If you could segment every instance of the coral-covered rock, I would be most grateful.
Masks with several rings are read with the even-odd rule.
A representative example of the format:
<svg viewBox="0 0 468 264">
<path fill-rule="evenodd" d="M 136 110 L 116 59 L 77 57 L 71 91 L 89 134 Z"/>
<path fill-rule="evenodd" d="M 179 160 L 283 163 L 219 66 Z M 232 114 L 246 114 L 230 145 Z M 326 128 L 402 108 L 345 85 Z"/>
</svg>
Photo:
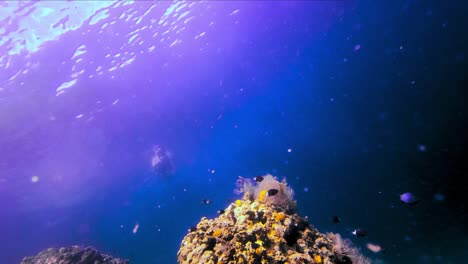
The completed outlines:
<svg viewBox="0 0 468 264">
<path fill-rule="evenodd" d="M 127 260 L 116 259 L 110 256 L 101 253 L 91 247 L 82 248 L 77 246 L 73 246 L 68 248 L 59 248 L 61 249 L 51 248 L 47 249 L 32 257 L 27 257 L 22 260 L 21 264 L 130 264 Z"/>
<path fill-rule="evenodd" d="M 182 241 L 178 256 L 178 263 L 203 263 L 207 264 L 232 263 L 259 263 L 283 264 L 304 263 L 369 263 L 368 259 L 362 256 L 357 249 L 352 247 L 348 240 L 344 240 L 338 235 L 321 233 L 308 223 L 307 219 L 299 216 L 289 205 L 295 205 L 291 195 L 287 194 L 287 200 L 282 198 L 280 205 L 277 200 L 263 198 L 260 184 L 255 187 L 244 188 L 244 199 L 235 201 L 226 208 L 223 214 L 214 219 L 202 218 L 197 227 L 187 234 Z M 268 186 L 278 186 L 278 189 L 287 190 L 285 182 L 277 182 Z"/>
</svg>

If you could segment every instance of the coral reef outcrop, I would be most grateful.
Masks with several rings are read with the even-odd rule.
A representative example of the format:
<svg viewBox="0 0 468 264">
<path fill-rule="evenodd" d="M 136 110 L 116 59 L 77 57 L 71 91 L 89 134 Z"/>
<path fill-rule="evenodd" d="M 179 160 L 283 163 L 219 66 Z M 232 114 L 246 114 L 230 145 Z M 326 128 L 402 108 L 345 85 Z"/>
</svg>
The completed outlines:
<svg viewBox="0 0 468 264">
<path fill-rule="evenodd" d="M 345 240 L 336 234 L 322 234 L 309 223 L 307 219 L 300 216 L 294 210 L 295 202 L 292 198 L 293 193 L 284 181 L 280 183 L 270 175 L 261 178 L 264 183 L 255 183 L 241 179 L 244 186 L 241 188 L 245 198 L 236 201 L 228 206 L 219 217 L 212 219 L 202 218 L 196 227 L 190 229 L 188 234 L 183 238 L 178 254 L 178 263 L 219 264 L 223 263 L 234 264 L 246 263 L 253 264 L 267 264 L 320 263 L 328 264 L 349 263 L 361 264 L 370 263 L 368 259 L 362 256 L 356 248 L 352 247 L 349 240 Z M 275 188 L 273 192 L 266 188 Z"/>
</svg>

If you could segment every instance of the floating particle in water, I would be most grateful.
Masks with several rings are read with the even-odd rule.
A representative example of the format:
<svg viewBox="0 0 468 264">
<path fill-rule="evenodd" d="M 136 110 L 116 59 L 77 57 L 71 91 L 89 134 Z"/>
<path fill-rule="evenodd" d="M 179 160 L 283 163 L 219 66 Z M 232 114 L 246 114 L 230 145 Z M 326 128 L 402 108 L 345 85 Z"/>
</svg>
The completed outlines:
<svg viewBox="0 0 468 264">
<path fill-rule="evenodd" d="M 440 193 L 436 193 L 435 195 L 434 193 L 434 200 L 438 202 L 443 202 L 445 199 L 445 195 L 444 195 Z"/>
<path fill-rule="evenodd" d="M 304 187 L 303 191 L 304 189 L 304 192 L 309 192 L 309 188 L 308 187 Z"/>
<path fill-rule="evenodd" d="M 37 183 L 39 181 L 39 177 L 37 176 L 32 176 L 31 179 L 32 184 L 33 183 Z"/>
<path fill-rule="evenodd" d="M 361 45 L 360 44 L 356 44 L 354 47 L 354 50 L 357 51 L 361 49 Z"/>
<path fill-rule="evenodd" d="M 76 119 L 79 119 L 83 117 L 85 115 L 82 114 L 80 114 L 76 116 Z"/>
<path fill-rule="evenodd" d="M 239 9 L 237 9 L 235 10 L 230 13 L 231 16 L 238 13 L 239 11 Z"/>
<path fill-rule="evenodd" d="M 139 224 L 137 224 L 139 223 L 135 224 L 134 229 L 133 227 L 132 233 L 135 234 L 137 233 L 139 228 Z"/>
<path fill-rule="evenodd" d="M 424 145 L 420 144 L 417 146 L 418 150 L 418 151 L 423 152 L 425 152 L 427 149 L 428 148 Z"/>
<path fill-rule="evenodd" d="M 216 172 L 215 169 L 213 169 L 209 170 L 210 173 L 213 174 Z"/>
<path fill-rule="evenodd" d="M 291 153 L 292 151 L 291 147 L 290 149 L 289 147 L 287 150 L 288 153 Z"/>
</svg>

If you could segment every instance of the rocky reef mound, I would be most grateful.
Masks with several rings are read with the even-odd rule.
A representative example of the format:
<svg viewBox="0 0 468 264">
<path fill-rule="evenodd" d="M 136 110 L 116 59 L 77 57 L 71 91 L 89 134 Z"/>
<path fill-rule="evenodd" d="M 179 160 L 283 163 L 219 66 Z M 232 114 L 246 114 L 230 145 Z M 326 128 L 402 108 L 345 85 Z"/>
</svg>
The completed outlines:
<svg viewBox="0 0 468 264">
<path fill-rule="evenodd" d="M 129 264 L 128 260 L 123 260 L 114 258 L 108 255 L 103 254 L 91 247 L 82 248 L 78 246 L 74 246 L 66 248 L 63 247 L 59 249 L 53 248 L 46 249 L 35 256 L 27 257 L 22 260 L 21 264 Z"/>
<path fill-rule="evenodd" d="M 294 211 L 295 203 L 292 199 L 292 190 L 283 182 L 278 182 L 271 174 L 261 178 L 261 182 L 255 183 L 242 179 L 244 198 L 231 204 L 215 219 L 202 218 L 196 227 L 191 228 L 182 241 L 178 256 L 178 263 L 194 263 L 215 264 L 226 263 L 230 264 L 239 263 L 259 264 L 326 263 L 349 263 L 362 264 L 371 263 L 368 259 L 361 255 L 358 249 L 354 248 L 349 240 L 342 239 L 338 234 L 322 234 L 310 224 L 307 219 L 300 216 Z"/>
</svg>

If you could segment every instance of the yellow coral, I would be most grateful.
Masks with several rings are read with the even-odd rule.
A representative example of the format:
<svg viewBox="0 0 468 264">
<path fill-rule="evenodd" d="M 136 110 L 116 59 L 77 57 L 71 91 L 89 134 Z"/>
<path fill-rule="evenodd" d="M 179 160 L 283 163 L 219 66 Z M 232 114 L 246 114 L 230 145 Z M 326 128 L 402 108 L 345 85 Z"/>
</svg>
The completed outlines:
<svg viewBox="0 0 468 264">
<path fill-rule="evenodd" d="M 217 229 L 213 232 L 213 236 L 217 237 L 221 235 L 222 235 L 222 230 L 221 229 Z"/>
<path fill-rule="evenodd" d="M 278 212 L 280 213 L 275 213 L 275 220 L 278 221 L 282 221 L 284 220 L 286 216 L 283 212 Z"/>
<path fill-rule="evenodd" d="M 314 255 L 314 262 L 317 263 L 322 263 L 323 261 L 322 262 L 322 257 L 319 255 Z"/>
<path fill-rule="evenodd" d="M 263 241 L 259 240 L 258 239 L 255 243 L 259 245 L 259 246 L 263 246 Z"/>
<path fill-rule="evenodd" d="M 276 234 L 275 230 L 271 230 L 268 235 L 269 238 L 272 239 L 276 236 Z"/>
<path fill-rule="evenodd" d="M 263 202 L 267 193 L 267 190 L 262 190 L 259 194 L 258 200 L 261 202 Z"/>
<path fill-rule="evenodd" d="M 242 201 L 240 200 L 236 200 L 235 203 L 237 206 L 241 206 L 242 205 Z"/>
</svg>

